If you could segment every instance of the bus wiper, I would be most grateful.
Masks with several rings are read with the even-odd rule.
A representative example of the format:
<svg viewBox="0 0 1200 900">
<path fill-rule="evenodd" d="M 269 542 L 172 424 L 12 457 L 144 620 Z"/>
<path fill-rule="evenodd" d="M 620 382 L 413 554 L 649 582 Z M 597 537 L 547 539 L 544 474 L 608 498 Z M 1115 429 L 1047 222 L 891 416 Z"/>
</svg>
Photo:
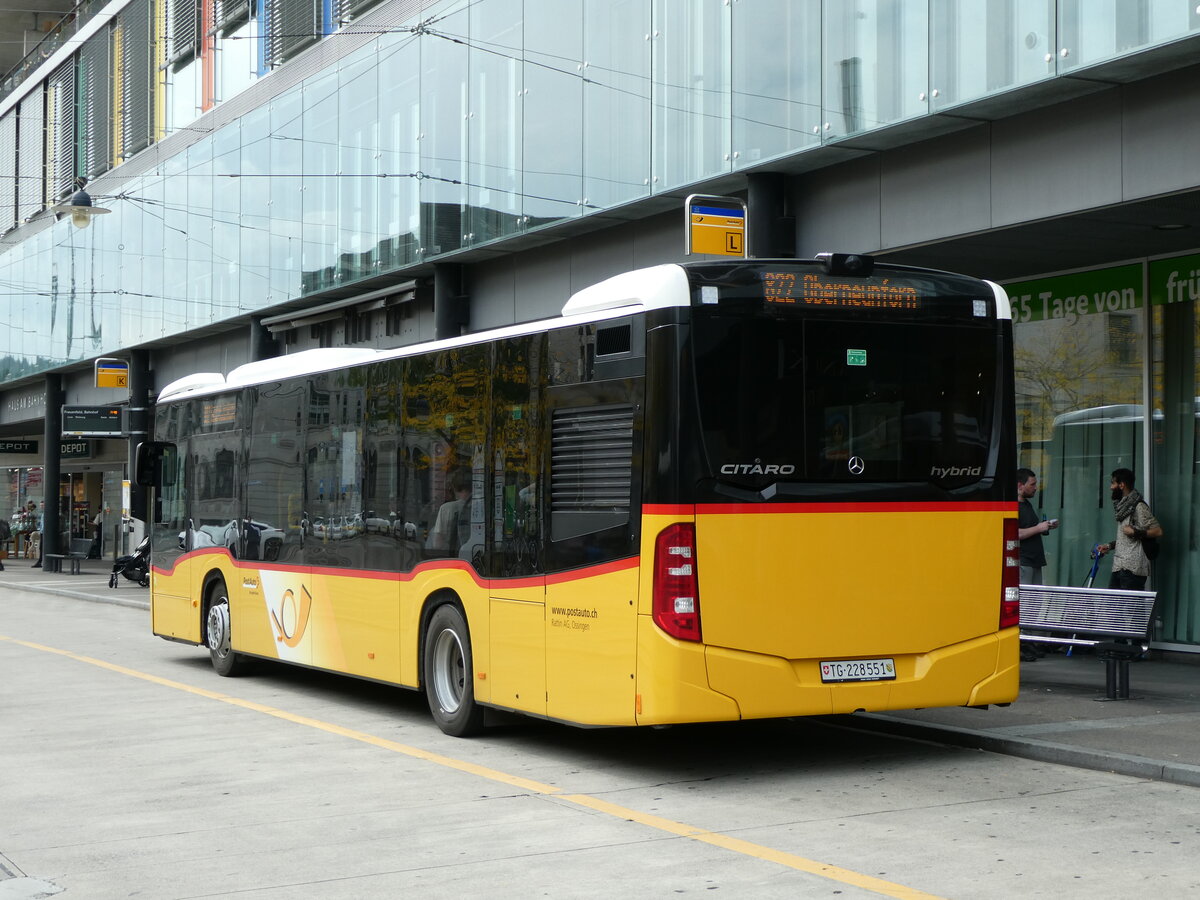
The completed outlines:
<svg viewBox="0 0 1200 900">
<path fill-rule="evenodd" d="M 777 483 L 773 483 L 760 490 L 754 490 L 737 486 L 720 480 L 713 480 L 713 492 L 727 496 L 745 502 L 762 502 L 770 500 L 776 496 L 778 489 Z"/>
</svg>

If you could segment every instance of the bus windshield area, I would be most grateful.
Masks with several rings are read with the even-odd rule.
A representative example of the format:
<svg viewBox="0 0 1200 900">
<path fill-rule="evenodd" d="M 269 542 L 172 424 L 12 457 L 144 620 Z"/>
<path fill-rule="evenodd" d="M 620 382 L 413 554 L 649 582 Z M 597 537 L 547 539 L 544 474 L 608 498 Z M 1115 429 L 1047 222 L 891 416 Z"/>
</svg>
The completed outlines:
<svg viewBox="0 0 1200 900">
<path fill-rule="evenodd" d="M 694 309 L 693 332 L 696 398 L 710 477 L 723 484 L 755 491 L 779 483 L 924 484 L 949 491 L 987 478 L 998 384 L 997 337 L 994 327 L 818 317 L 784 318 Z"/>
</svg>

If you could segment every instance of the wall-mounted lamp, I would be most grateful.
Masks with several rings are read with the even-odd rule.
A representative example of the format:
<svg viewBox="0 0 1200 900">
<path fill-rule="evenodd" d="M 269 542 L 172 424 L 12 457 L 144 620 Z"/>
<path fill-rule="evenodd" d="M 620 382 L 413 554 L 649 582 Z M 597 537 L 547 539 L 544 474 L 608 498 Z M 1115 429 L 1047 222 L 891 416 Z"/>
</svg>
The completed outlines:
<svg viewBox="0 0 1200 900">
<path fill-rule="evenodd" d="M 74 226 L 81 229 L 86 228 L 94 216 L 110 213 L 111 210 L 93 205 L 92 199 L 88 193 L 81 188 L 75 191 L 67 201 L 54 207 L 56 220 L 69 215 Z"/>
</svg>

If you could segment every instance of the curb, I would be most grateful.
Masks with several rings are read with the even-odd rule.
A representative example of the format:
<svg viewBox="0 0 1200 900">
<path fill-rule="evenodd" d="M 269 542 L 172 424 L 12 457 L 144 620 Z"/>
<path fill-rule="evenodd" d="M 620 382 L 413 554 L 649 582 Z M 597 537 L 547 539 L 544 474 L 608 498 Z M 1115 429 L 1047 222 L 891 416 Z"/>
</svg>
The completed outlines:
<svg viewBox="0 0 1200 900">
<path fill-rule="evenodd" d="M 90 602 L 128 607 L 146 610 L 150 609 L 150 601 L 120 596 L 115 590 L 112 596 L 63 588 L 13 583 L 11 587 L 15 589 L 58 596 Z"/>
<path fill-rule="evenodd" d="M 976 749 L 1039 761 L 1200 788 L 1200 766 L 1107 751 L 1097 751 L 1044 740 L 1006 736 L 954 726 L 917 723 L 878 713 L 858 713 L 837 718 L 840 727 L 887 734 L 971 749 Z"/>
</svg>

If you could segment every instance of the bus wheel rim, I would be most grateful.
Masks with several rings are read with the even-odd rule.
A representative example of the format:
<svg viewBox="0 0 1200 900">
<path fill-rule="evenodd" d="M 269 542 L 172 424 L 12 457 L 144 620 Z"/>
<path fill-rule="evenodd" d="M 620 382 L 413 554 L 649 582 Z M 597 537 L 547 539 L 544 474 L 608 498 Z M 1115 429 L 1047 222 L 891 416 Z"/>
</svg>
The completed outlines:
<svg viewBox="0 0 1200 900">
<path fill-rule="evenodd" d="M 214 604 L 209 611 L 207 624 L 209 648 L 220 657 L 224 658 L 230 650 L 230 633 L 228 603 L 222 601 Z"/>
<path fill-rule="evenodd" d="M 433 688 L 439 705 L 447 714 L 454 715 L 461 705 L 464 689 L 465 667 L 463 649 L 457 633 L 450 629 L 445 629 L 437 637 L 434 648 Z"/>
</svg>

